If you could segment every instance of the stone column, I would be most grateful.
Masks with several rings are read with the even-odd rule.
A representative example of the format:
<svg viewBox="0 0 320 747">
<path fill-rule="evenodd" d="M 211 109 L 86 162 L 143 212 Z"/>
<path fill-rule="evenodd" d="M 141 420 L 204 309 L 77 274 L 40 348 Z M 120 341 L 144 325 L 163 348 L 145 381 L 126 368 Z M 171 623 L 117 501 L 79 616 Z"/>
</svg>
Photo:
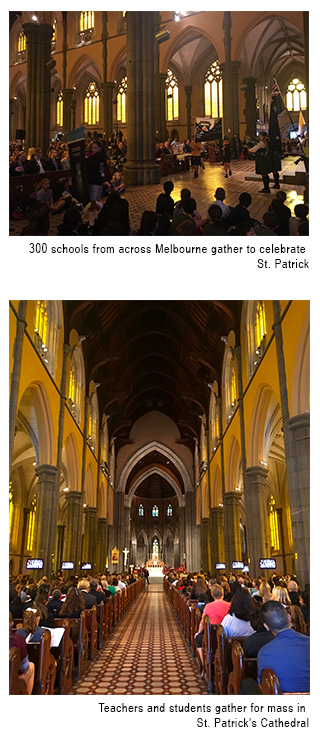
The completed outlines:
<svg viewBox="0 0 320 747">
<path fill-rule="evenodd" d="M 38 481 L 37 490 L 36 516 L 35 539 L 35 557 L 44 558 L 44 568 L 36 575 L 40 577 L 45 574 L 50 577 L 52 572 L 52 557 L 54 553 L 56 525 L 51 525 L 52 505 L 55 499 L 55 483 L 57 472 L 57 466 L 45 464 L 36 467 L 35 472 Z"/>
<path fill-rule="evenodd" d="M 9 474 L 11 469 L 14 439 L 19 388 L 20 375 L 24 333 L 27 325 L 26 318 L 27 301 L 19 301 L 16 328 L 16 335 L 14 344 L 13 355 L 14 359 L 11 377 L 10 402 L 9 405 Z"/>
<path fill-rule="evenodd" d="M 51 527 L 55 527 L 58 519 L 59 493 L 60 487 L 60 474 L 62 470 L 62 454 L 64 435 L 64 421 L 66 397 L 66 379 L 68 356 L 70 352 L 70 348 L 69 344 L 64 343 L 63 349 L 62 367 L 60 385 L 60 401 L 58 427 L 57 450 L 57 471 L 54 494 L 54 500 L 52 501 L 51 520 Z M 54 567 L 57 571 L 57 561 L 56 558 Z"/>
<path fill-rule="evenodd" d="M 246 504 L 246 523 L 247 529 L 248 559 L 250 559 L 250 573 L 254 576 L 259 575 L 260 571 L 259 566 L 259 558 L 264 557 L 269 557 L 268 534 L 268 509 L 267 505 L 269 490 L 266 482 L 268 471 L 264 466 L 261 465 L 252 467 L 246 469 L 247 485 L 245 500 Z"/>
<path fill-rule="evenodd" d="M 10 113 L 9 122 L 9 139 L 12 141 L 16 139 L 16 129 L 22 129 L 18 127 L 19 119 L 19 112 L 18 101 L 13 98 L 9 98 L 9 115 Z"/>
<path fill-rule="evenodd" d="M 256 135 L 256 92 L 255 88 L 256 80 L 254 77 L 247 77 L 243 79 L 243 82 L 246 86 L 245 92 L 246 106 L 245 110 L 246 124 L 246 129 L 249 136 L 254 138 Z"/>
<path fill-rule="evenodd" d="M 206 572 L 211 571 L 210 564 L 211 564 L 210 539 L 210 521 L 207 517 L 201 519 L 201 565 L 205 573 Z"/>
<path fill-rule="evenodd" d="M 192 102 L 191 104 L 192 85 L 185 85 L 186 101 L 187 123 L 187 138 L 191 140 L 192 138 L 191 130 L 192 126 L 191 114 L 191 110 Z"/>
<path fill-rule="evenodd" d="M 127 11 L 127 73 L 128 81 L 127 104 L 128 117 L 127 136 L 128 147 L 127 162 L 124 168 L 124 181 L 128 185 L 160 183 L 160 170 L 155 160 L 154 93 L 154 12 L 148 11 Z"/>
<path fill-rule="evenodd" d="M 196 525 L 196 506 L 195 493 L 190 491 L 186 493 L 185 498 L 186 502 L 185 515 L 186 543 L 186 555 L 187 569 L 190 571 L 199 570 L 201 565 L 200 544 L 200 525 Z"/>
<path fill-rule="evenodd" d="M 98 522 L 97 521 L 97 508 L 89 506 L 86 506 L 84 510 L 84 536 L 83 549 L 81 561 L 91 563 L 92 565 L 92 569 L 95 570 L 96 553 L 97 531 Z"/>
<path fill-rule="evenodd" d="M 225 553 L 227 569 L 231 570 L 233 560 L 234 561 L 242 561 L 240 526 L 240 508 L 239 504 L 241 495 L 235 491 L 225 492 L 223 497 L 224 511 L 224 526 L 225 548 Z"/>
<path fill-rule="evenodd" d="M 96 564 L 97 562 L 97 571 L 104 574 L 106 567 L 106 561 L 108 549 L 108 526 L 107 519 L 101 516 L 98 520 L 98 550 Z"/>
<path fill-rule="evenodd" d="M 74 89 L 63 89 L 63 130 L 65 134 L 73 129 L 73 109 Z"/>
<path fill-rule="evenodd" d="M 123 555 L 122 551 L 125 546 L 125 493 L 118 491 L 114 495 L 114 501 L 113 524 L 114 529 L 113 534 L 113 546 L 116 546 L 119 550 L 119 561 L 118 566 L 113 566 L 113 572 L 118 573 L 123 566 Z"/>
<path fill-rule="evenodd" d="M 166 103 L 165 94 L 166 90 L 165 87 L 166 77 L 167 77 L 165 73 L 157 73 L 155 76 L 155 131 L 156 137 L 159 142 L 164 142 L 166 139 L 167 126 L 166 123 Z"/>
<path fill-rule="evenodd" d="M 27 81 L 26 104 L 26 148 L 33 147 L 40 147 L 45 153 L 49 147 L 50 129 L 50 101 L 51 79 L 50 63 L 51 57 L 51 41 L 53 33 L 53 27 L 46 23 L 24 23 L 23 30 L 27 38 Z"/>
<path fill-rule="evenodd" d="M 77 491 L 68 491 L 65 496 L 67 506 L 66 523 L 63 556 L 63 561 L 70 561 L 74 562 L 74 571 L 76 575 L 80 572 L 81 553 L 82 521 L 83 507 L 83 500 L 81 492 Z"/>
<path fill-rule="evenodd" d="M 296 458 L 293 467 L 296 471 L 295 480 L 299 482 L 302 509 L 300 515 L 296 515 L 296 524 L 300 524 L 299 533 L 305 537 L 305 542 L 307 550 L 303 564 L 310 573 L 310 560 L 308 547 L 310 547 L 310 413 L 306 412 L 290 418 L 288 422 L 289 429 L 294 440 L 295 446 Z"/>
<path fill-rule="evenodd" d="M 179 531 L 180 545 L 180 549 L 181 563 L 185 562 L 184 561 L 184 556 L 186 555 L 186 551 L 185 528 L 185 506 L 180 506 L 179 509 Z"/>
<path fill-rule="evenodd" d="M 214 575 L 216 563 L 224 562 L 225 558 L 224 545 L 223 520 L 223 506 L 218 506 L 210 509 L 211 556 L 212 572 Z"/>
<path fill-rule="evenodd" d="M 295 562 L 295 571 L 301 585 L 310 581 L 309 530 L 307 534 L 305 523 L 301 517 L 307 512 L 309 504 L 309 498 L 306 494 L 305 488 L 300 488 L 300 476 L 297 467 L 297 461 L 299 450 L 301 458 L 305 447 L 301 450 L 299 428 L 294 428 L 294 423 L 299 421 L 292 420 L 293 427 L 290 426 L 285 360 L 283 346 L 282 327 L 280 301 L 273 301 L 275 339 L 276 343 L 281 406 L 286 457 L 288 492 L 291 513 L 292 529 L 294 548 L 297 558 Z M 302 468 L 301 475 L 302 485 L 305 478 L 305 457 L 301 463 Z"/>
<path fill-rule="evenodd" d="M 226 135 L 231 141 L 234 134 L 239 133 L 239 102 L 238 79 L 238 71 L 241 63 L 237 61 L 230 61 L 230 63 L 223 63 L 220 65 L 223 78 L 223 136 Z"/>
<path fill-rule="evenodd" d="M 104 101 L 105 123 L 104 121 L 105 133 L 106 139 L 112 136 L 113 128 L 113 108 L 114 86 L 114 82 L 107 81 L 104 87 L 103 95 L 104 97 Z"/>
</svg>

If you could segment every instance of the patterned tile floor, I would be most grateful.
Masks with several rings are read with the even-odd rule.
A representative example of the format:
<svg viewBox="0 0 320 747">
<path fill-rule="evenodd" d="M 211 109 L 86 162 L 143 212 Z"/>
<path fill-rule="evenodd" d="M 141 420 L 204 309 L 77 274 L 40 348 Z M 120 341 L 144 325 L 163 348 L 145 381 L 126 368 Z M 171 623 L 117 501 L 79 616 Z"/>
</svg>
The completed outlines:
<svg viewBox="0 0 320 747">
<path fill-rule="evenodd" d="M 104 647 L 85 674 L 72 689 L 69 694 L 124 695 L 197 695 L 206 694 L 206 690 L 198 673 L 197 666 L 190 653 L 182 633 L 176 622 L 174 614 L 161 585 L 151 584 L 138 597 L 116 628 Z"/>
<path fill-rule="evenodd" d="M 226 204 L 232 206 L 238 205 L 238 198 L 241 192 L 248 191 L 252 196 L 252 203 L 250 209 L 252 217 L 261 220 L 275 194 L 272 189 L 270 195 L 258 194 L 263 185 L 261 181 L 244 179 L 254 171 L 254 165 L 252 161 L 232 161 L 232 176 L 225 180 L 222 164 L 205 164 L 205 170 L 200 171 L 199 179 L 194 179 L 193 170 L 170 175 L 161 179 L 161 184 L 131 187 L 126 189 L 124 196 L 129 201 L 130 228 L 134 231 L 139 230 L 141 217 L 144 210 L 155 210 L 157 196 L 161 193 L 164 181 L 172 180 L 174 184 L 174 189 L 172 196 L 175 202 L 180 199 L 180 192 L 183 187 L 188 187 L 197 204 L 197 208 L 203 217 L 207 217 L 207 210 L 213 200 L 216 188 L 222 186 L 226 192 Z M 299 202 L 303 202 L 304 187 L 285 184 L 280 185 L 287 193 L 286 203 L 293 213 L 294 206 Z M 18 236 L 27 224 L 27 220 L 21 221 L 10 220 L 10 235 Z M 62 223 L 62 213 L 51 217 L 49 235 L 57 235 L 57 226 Z"/>
</svg>

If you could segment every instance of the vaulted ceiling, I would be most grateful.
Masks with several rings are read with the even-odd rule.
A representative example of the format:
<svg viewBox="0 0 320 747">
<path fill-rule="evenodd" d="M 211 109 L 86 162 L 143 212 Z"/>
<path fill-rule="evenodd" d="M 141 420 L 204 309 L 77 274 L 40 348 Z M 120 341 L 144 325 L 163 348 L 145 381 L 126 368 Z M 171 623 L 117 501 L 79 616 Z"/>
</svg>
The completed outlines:
<svg viewBox="0 0 320 747">
<path fill-rule="evenodd" d="M 233 329 L 238 339 L 240 319 L 241 301 L 68 301 L 64 303 L 65 313 L 65 337 L 67 341 L 72 328 L 86 338 L 82 343 L 87 385 L 92 380 L 98 385 L 97 392 L 100 416 L 104 413 L 109 416 L 108 423 L 109 438 L 116 438 L 116 449 L 130 442 L 130 431 L 135 422 L 146 413 L 156 410 L 168 415 L 178 427 L 182 443 L 194 449 L 194 436 L 199 436 L 202 414 L 208 412 L 211 391 L 210 386 L 216 378 L 220 385 L 225 342 L 221 339 Z"/>
</svg>

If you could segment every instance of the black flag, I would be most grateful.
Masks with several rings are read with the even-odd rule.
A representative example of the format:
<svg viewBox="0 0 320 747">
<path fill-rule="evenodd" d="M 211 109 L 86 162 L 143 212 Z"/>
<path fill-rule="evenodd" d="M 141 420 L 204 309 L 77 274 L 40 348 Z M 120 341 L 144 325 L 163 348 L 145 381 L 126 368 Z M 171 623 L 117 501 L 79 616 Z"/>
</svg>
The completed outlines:
<svg viewBox="0 0 320 747">
<path fill-rule="evenodd" d="M 276 153 L 281 153 L 281 138 L 278 117 L 279 114 L 286 109 L 277 84 L 274 78 L 274 83 L 271 94 L 270 116 L 269 123 L 269 144 L 270 150 Z"/>
</svg>

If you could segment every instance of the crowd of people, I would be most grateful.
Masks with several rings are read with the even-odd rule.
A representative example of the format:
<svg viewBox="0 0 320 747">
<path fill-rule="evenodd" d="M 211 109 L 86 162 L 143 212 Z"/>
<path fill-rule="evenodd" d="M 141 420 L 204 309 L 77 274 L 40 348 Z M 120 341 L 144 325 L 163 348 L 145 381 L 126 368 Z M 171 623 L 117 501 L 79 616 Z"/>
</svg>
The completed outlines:
<svg viewBox="0 0 320 747">
<path fill-rule="evenodd" d="M 96 576 L 87 576 L 80 579 L 74 575 L 66 579 L 59 572 L 49 580 L 45 575 L 40 581 L 35 581 L 29 574 L 25 575 L 11 576 L 9 580 L 9 649 L 15 647 L 19 649 L 20 655 L 19 677 L 25 682 L 27 694 L 32 694 L 35 672 L 33 662 L 29 661 L 26 643 L 31 642 L 39 642 L 44 630 L 48 628 L 55 628 L 55 618 L 79 618 L 83 609 L 90 609 L 101 602 L 106 603 L 107 599 L 145 575 L 141 569 L 133 572 L 114 575 L 97 574 Z M 13 629 L 14 623 L 18 620 L 22 621 L 21 627 Z"/>
<path fill-rule="evenodd" d="M 190 599 L 198 600 L 197 606 L 202 613 L 199 627 L 195 634 L 195 642 L 201 666 L 203 665 L 202 645 L 204 632 L 204 617 L 208 616 L 211 624 L 222 625 L 227 636 L 234 636 L 244 637 L 243 648 L 245 657 L 257 658 L 258 682 L 249 678 L 242 683 L 241 694 L 261 694 L 259 686 L 263 669 L 270 668 L 277 674 L 282 692 L 310 692 L 310 585 L 306 584 L 302 590 L 295 575 L 279 576 L 274 574 L 268 579 L 261 576 L 255 579 L 246 574 L 242 576 L 222 575 L 210 578 L 201 573 L 195 577 L 191 574 L 171 572 L 167 576 L 168 581 L 177 587 L 180 592 Z"/>
<path fill-rule="evenodd" d="M 21 148 L 21 143 L 10 143 L 10 175 L 15 176 L 43 173 L 43 177 L 34 187 L 30 194 L 17 197 L 12 215 L 15 220 L 28 218 L 28 225 L 23 228 L 20 235 L 47 235 L 50 229 L 50 215 L 61 214 L 61 223 L 57 228 L 58 235 L 72 236 L 91 235 L 152 235 L 156 236 L 179 235 L 195 236 L 216 235 L 232 235 L 304 236 L 309 234 L 308 205 L 301 203 L 296 204 L 293 215 L 286 204 L 287 194 L 276 182 L 273 198 L 268 204 L 261 221 L 254 216 L 254 198 L 248 191 L 240 192 L 238 205 L 225 205 L 226 194 L 222 186 L 217 189 L 205 215 L 200 214 L 190 189 L 182 188 L 180 198 L 175 202 L 171 196 L 175 184 L 170 180 L 165 181 L 161 192 L 155 202 L 154 209 L 142 212 L 139 230 L 130 227 L 129 204 L 123 195 L 125 188 L 122 174 L 123 166 L 126 161 L 127 145 L 121 130 L 116 130 L 108 141 L 102 141 L 96 133 L 87 133 L 85 140 L 86 167 L 89 190 L 89 202 L 85 205 L 78 202 L 70 176 L 63 175 L 63 171 L 70 168 L 70 157 L 67 144 L 60 140 L 54 141 L 45 156 L 39 148 L 30 148 L 27 154 Z M 247 136 L 242 144 L 236 134 L 230 143 L 227 137 L 220 142 L 204 143 L 186 140 L 180 145 L 176 140 L 158 143 L 156 156 L 160 158 L 166 154 L 175 154 L 178 149 L 189 155 L 195 178 L 204 167 L 210 151 L 218 147 L 223 166 L 225 179 L 232 176 L 232 158 L 239 157 L 245 150 L 248 157 L 254 154 L 253 140 Z M 50 174 L 53 170 L 61 173 L 61 177 L 50 182 Z"/>
</svg>

